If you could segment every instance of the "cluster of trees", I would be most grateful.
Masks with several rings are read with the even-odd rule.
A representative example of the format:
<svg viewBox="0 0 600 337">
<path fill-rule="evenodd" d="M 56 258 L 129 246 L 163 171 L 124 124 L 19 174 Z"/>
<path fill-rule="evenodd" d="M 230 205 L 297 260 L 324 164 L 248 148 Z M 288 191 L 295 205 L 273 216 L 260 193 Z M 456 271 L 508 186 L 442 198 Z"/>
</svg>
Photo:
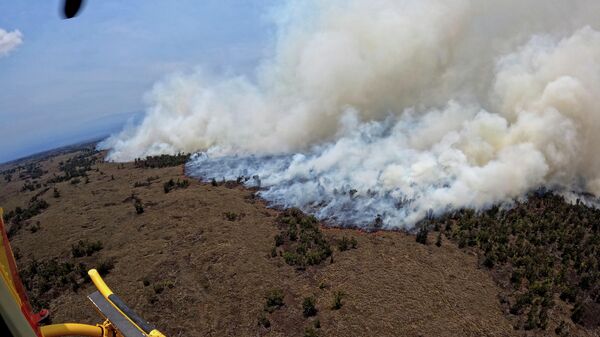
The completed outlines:
<svg viewBox="0 0 600 337">
<path fill-rule="evenodd" d="M 189 160 L 190 154 L 180 153 L 174 155 L 169 155 L 149 156 L 144 159 L 138 158 L 134 160 L 135 167 L 142 168 L 160 168 L 178 166 L 184 164 Z"/>
<path fill-rule="evenodd" d="M 554 306 L 556 294 L 562 300 L 572 304 L 572 312 L 571 319 L 576 323 L 586 326 L 600 326 L 600 210 L 588 207 L 579 202 L 572 204 L 565 202 L 562 197 L 550 193 L 540 192 L 528 196 L 527 202 L 519 202 L 509 209 L 500 209 L 496 207 L 484 212 L 479 213 L 469 210 L 462 210 L 449 215 L 437 221 L 439 229 L 458 244 L 460 248 L 473 247 L 482 253 L 481 263 L 488 268 L 494 268 L 501 284 L 510 284 L 507 295 L 502 298 L 510 313 L 516 317 L 516 327 L 523 329 L 543 329 L 547 327 L 551 310 Z"/>
<path fill-rule="evenodd" d="M 8 237 L 11 237 L 17 234 L 22 228 L 25 221 L 39 214 L 44 210 L 50 206 L 45 200 L 35 197 L 29 201 L 27 208 L 16 207 L 15 209 L 8 212 L 4 214 L 4 220 L 7 224 L 11 224 L 7 232 Z"/>
<path fill-rule="evenodd" d="M 34 259 L 25 264 L 21 263 L 20 276 L 22 281 L 28 293 L 30 301 L 35 311 L 49 307 L 50 301 L 69 289 L 76 291 L 84 284 L 91 282 L 87 274 L 89 268 L 86 263 L 74 260 L 61 260 L 57 259 L 39 260 Z M 93 264 L 101 275 L 107 275 L 114 267 L 114 260 L 110 259 L 95 260 Z"/>
<path fill-rule="evenodd" d="M 28 180 L 26 180 L 21 189 L 22 192 L 29 191 L 34 191 L 42 187 L 42 184 L 36 180 L 32 181 Z"/>
<path fill-rule="evenodd" d="M 4 180 L 7 182 L 8 182 L 12 181 L 13 173 L 14 175 L 17 171 L 17 167 L 12 167 L 14 168 L 6 169 L 1 171 L 0 174 L 4 176 Z"/>
<path fill-rule="evenodd" d="M 10 168 L 11 169 L 6 169 L 0 172 L 0 174 L 4 176 L 4 181 L 8 182 L 12 181 L 13 175 L 19 172 L 19 178 L 23 180 L 32 179 L 37 179 L 43 176 L 43 175 L 48 172 L 43 170 L 39 162 L 34 162 L 25 164 Z"/>
<path fill-rule="evenodd" d="M 18 166 L 17 169 L 20 173 L 19 174 L 19 178 L 23 180 L 28 179 L 37 179 L 41 177 L 46 173 L 41 167 L 41 165 L 37 162 L 33 162 L 35 163 L 31 163 L 24 165 Z"/>
<path fill-rule="evenodd" d="M 303 269 L 309 265 L 318 265 L 332 255 L 332 249 L 329 242 L 320 230 L 318 220 L 313 216 L 308 216 L 298 209 L 294 208 L 284 211 L 277 219 L 277 224 L 281 232 L 274 237 L 275 244 L 272 255 L 277 255 L 277 250 L 284 259 L 287 264 Z"/>
<path fill-rule="evenodd" d="M 79 182 L 79 177 L 87 179 L 87 172 L 91 171 L 94 164 L 96 164 L 97 158 L 96 156 L 97 150 L 87 149 L 81 153 L 68 159 L 67 161 L 59 163 L 59 170 L 64 173 L 59 176 L 55 176 L 47 181 L 50 183 L 57 183 L 70 180 L 74 178 Z"/>
</svg>

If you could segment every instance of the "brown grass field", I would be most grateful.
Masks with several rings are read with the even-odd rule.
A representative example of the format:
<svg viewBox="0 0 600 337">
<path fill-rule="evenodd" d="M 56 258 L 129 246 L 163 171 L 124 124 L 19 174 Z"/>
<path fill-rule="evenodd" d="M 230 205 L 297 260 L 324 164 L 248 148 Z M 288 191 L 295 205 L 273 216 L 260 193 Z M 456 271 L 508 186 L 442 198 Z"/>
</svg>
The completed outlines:
<svg viewBox="0 0 600 337">
<path fill-rule="evenodd" d="M 76 264 L 83 262 L 90 268 L 107 259 L 114 261 L 114 268 L 104 277 L 109 286 L 143 317 L 155 325 L 168 336 L 305 336 L 312 332 L 304 329 L 311 327 L 320 336 L 544 336 L 553 331 L 522 332 L 514 329 L 498 299 L 500 290 L 489 271 L 480 267 L 475 253 L 461 249 L 446 239 L 440 247 L 417 244 L 413 235 L 400 232 L 382 232 L 368 233 L 347 229 L 322 228 L 325 237 L 332 242 L 344 236 L 357 239 L 357 248 L 341 252 L 333 245 L 333 258 L 302 270 L 287 265 L 281 256 L 271 257 L 275 235 L 280 232 L 275 223 L 280 211 L 267 208 L 263 202 L 253 197 L 253 192 L 238 186 L 214 186 L 190 180 L 190 186 L 165 193 L 162 185 L 170 179 L 185 180 L 183 166 L 155 169 L 136 168 L 133 163 L 119 164 L 102 162 L 103 153 L 97 153 L 98 161 L 88 173 L 89 183 L 72 184 L 68 181 L 48 185 L 49 190 L 21 191 L 24 181 L 15 174 L 10 182 L 0 180 L 0 206 L 7 210 L 25 206 L 35 194 L 50 204 L 42 213 L 26 220 L 24 227 L 11 237 L 11 244 L 18 253 L 18 265 L 24 269 L 33 261 L 65 261 Z M 50 294 L 45 294 L 53 322 L 74 322 L 99 323 L 100 319 L 86 298 L 94 286 L 84 280 L 74 280 L 80 286 L 49 290 Z M 38 180 L 42 182 L 59 173 L 57 165 L 78 153 L 72 152 L 37 159 L 46 173 Z M 73 258 L 72 246 L 80 240 L 101 241 L 103 248 L 91 257 Z M 284 291 L 284 305 L 271 313 L 264 311 L 267 293 L 275 288 Z M 303 317 L 302 302 L 307 295 L 316 297 L 317 316 L 308 318 Z M 334 293 L 344 292 L 340 310 L 332 310 Z M 145 212 L 137 215 L 131 195 L 141 200 Z M 571 333 L 583 336 L 595 336 L 573 325 Z M 135 182 L 147 182 L 149 177 L 158 177 L 147 186 L 134 187 Z M 60 190 L 60 198 L 53 197 L 53 186 Z M 259 324 L 260 317 L 269 321 L 270 327 Z M 233 222 L 226 214 L 236 214 Z M 39 230 L 31 229 L 39 220 Z"/>
</svg>

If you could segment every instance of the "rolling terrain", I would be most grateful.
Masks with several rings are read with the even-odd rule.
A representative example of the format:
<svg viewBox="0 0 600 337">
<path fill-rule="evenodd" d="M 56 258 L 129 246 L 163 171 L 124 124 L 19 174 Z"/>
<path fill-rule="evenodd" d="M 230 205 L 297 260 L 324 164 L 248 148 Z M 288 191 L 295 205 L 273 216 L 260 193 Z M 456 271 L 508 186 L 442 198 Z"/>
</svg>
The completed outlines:
<svg viewBox="0 0 600 337">
<path fill-rule="evenodd" d="M 299 211 L 270 209 L 249 190 L 234 182 L 201 183 L 186 177 L 182 164 L 151 168 L 146 161 L 122 164 L 103 162 L 105 153 L 93 150 L 93 144 L 6 165 L 2 169 L 7 178 L 0 181 L 0 205 L 4 208 L 11 241 L 24 283 L 36 308 L 50 308 L 53 322 L 79 321 L 95 323 L 100 322 L 86 296 L 94 289 L 84 274 L 88 268 L 100 268 L 109 286 L 140 314 L 169 336 L 541 336 L 563 333 L 584 336 L 598 336 L 598 330 L 583 328 L 568 319 L 572 306 L 555 297 L 559 304 L 549 310 L 550 320 L 545 329 L 524 329 L 510 311 L 511 295 L 503 281 L 501 263 L 486 267 L 484 249 L 461 241 L 468 240 L 460 219 L 454 221 L 455 231 L 432 223 L 429 231 L 421 232 L 428 244 L 420 244 L 412 234 L 401 232 L 372 232 L 324 227 Z"/>
</svg>

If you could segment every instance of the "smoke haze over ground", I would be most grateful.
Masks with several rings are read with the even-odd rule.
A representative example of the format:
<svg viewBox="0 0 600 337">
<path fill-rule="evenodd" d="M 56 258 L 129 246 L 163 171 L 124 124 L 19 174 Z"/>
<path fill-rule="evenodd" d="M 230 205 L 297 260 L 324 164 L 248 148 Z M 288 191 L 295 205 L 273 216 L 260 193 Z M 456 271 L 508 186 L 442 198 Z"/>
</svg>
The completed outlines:
<svg viewBox="0 0 600 337">
<path fill-rule="evenodd" d="M 482 208 L 511 200 L 539 188 L 600 194 L 600 157 L 595 154 L 600 145 L 600 112 L 595 101 L 600 89 L 600 32 L 596 26 L 600 5 L 597 1 L 436 1 L 338 0 L 291 2 L 274 12 L 279 30 L 271 58 L 264 61 L 250 80 L 246 77 L 214 77 L 200 72 L 174 75 L 155 86 L 144 122 L 108 139 L 103 145 L 111 149 L 108 160 L 122 161 L 162 153 L 203 151 L 188 164 L 188 173 L 205 179 L 257 175 L 249 184 L 261 184 L 263 197 L 277 205 L 299 207 L 342 224 L 367 225 L 380 213 L 386 227 L 410 227 L 426 215 L 463 207 Z"/>
</svg>

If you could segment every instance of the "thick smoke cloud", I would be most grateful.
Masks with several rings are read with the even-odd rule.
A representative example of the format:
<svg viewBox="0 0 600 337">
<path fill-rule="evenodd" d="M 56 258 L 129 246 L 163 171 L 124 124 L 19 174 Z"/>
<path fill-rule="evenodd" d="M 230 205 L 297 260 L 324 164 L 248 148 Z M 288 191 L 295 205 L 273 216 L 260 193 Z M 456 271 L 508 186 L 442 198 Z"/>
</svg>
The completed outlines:
<svg viewBox="0 0 600 337">
<path fill-rule="evenodd" d="M 8 32 L 0 27 L 0 57 L 8 55 L 9 53 L 22 43 L 22 34 L 19 30 L 11 31 L 13 32 Z"/>
<path fill-rule="evenodd" d="M 442 1 L 342 0 L 338 1 L 291 2 L 277 13 L 278 35 L 272 57 L 260 66 L 253 82 L 244 77 L 214 79 L 202 73 L 175 75 L 154 87 L 146 117 L 141 124 L 107 140 L 105 146 L 111 148 L 108 159 L 120 161 L 158 153 L 206 151 L 187 166 L 190 173 L 205 177 L 259 176 L 263 196 L 275 204 L 301 207 L 323 218 L 363 226 L 380 214 L 388 227 L 409 227 L 428 214 L 463 207 L 483 208 L 523 196 L 526 192 L 542 187 L 558 190 L 600 194 L 600 158 L 595 152 L 600 146 L 600 112 L 594 100 L 600 91 L 600 33 L 594 25 L 600 5 L 593 1 Z"/>
</svg>

